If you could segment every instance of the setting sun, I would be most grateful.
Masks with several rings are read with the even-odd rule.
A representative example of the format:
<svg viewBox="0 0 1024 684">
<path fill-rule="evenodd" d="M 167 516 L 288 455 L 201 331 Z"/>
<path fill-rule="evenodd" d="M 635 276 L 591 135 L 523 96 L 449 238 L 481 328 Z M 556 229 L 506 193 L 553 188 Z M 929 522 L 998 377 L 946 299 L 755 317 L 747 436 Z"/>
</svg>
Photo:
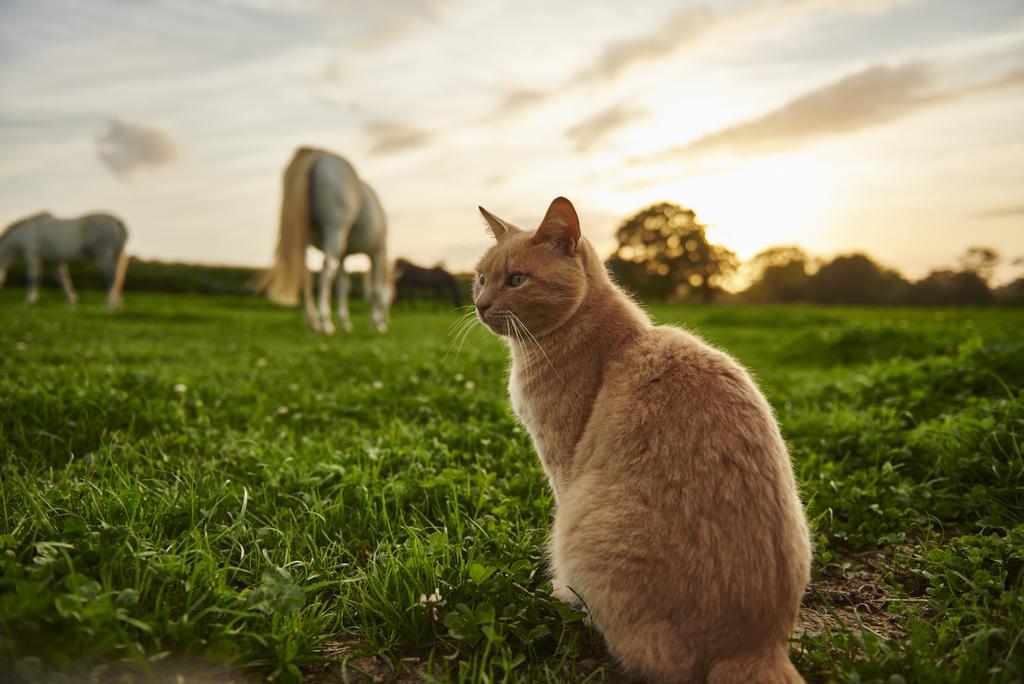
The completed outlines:
<svg viewBox="0 0 1024 684">
<path fill-rule="evenodd" d="M 726 245 L 744 259 L 771 245 L 800 243 L 820 249 L 819 230 L 825 223 L 834 186 L 830 166 L 811 153 L 798 153 L 762 158 L 742 165 L 710 164 L 695 176 L 666 168 L 664 173 L 667 178 L 620 194 L 609 209 L 626 215 L 632 209 L 668 196 L 695 210 L 701 222 L 708 226 L 708 239 Z"/>
</svg>

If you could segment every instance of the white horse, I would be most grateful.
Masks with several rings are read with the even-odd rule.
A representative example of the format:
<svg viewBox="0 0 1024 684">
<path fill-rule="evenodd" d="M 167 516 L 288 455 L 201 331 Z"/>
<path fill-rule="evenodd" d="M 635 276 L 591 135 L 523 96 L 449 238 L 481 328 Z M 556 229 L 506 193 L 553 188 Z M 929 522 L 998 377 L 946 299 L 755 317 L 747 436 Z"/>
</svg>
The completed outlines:
<svg viewBox="0 0 1024 684">
<path fill-rule="evenodd" d="M 105 276 L 108 286 L 107 305 L 112 308 L 119 306 L 128 260 L 124 248 L 128 235 L 124 222 L 115 217 L 105 214 L 91 214 L 69 219 L 56 218 L 46 211 L 13 223 L 0 234 L 0 288 L 5 283 L 8 266 L 20 257 L 25 260 L 28 279 L 27 304 L 37 302 L 43 262 L 57 262 L 57 274 L 70 304 L 76 304 L 78 300 L 67 266 L 67 262 L 91 259 L 95 261 Z"/>
<path fill-rule="evenodd" d="M 365 254 L 370 258 L 371 268 L 364 282 L 365 293 L 370 303 L 374 327 L 383 333 L 387 328 L 392 292 L 387 255 L 387 224 L 383 209 L 375 192 L 360 179 L 348 161 L 327 151 L 303 147 L 298 149 L 285 171 L 279 233 L 273 267 L 262 276 L 260 285 L 272 300 L 288 305 L 296 305 L 301 290 L 305 304 L 307 323 L 315 330 L 330 334 L 335 331 L 331 313 L 331 286 L 336 283 L 339 323 L 345 331 L 351 330 L 348 306 L 350 281 L 344 267 L 344 257 L 350 254 Z M 313 302 L 313 278 L 306 265 L 306 248 L 311 244 L 323 252 L 324 260 L 318 283 L 318 306 Z"/>
</svg>

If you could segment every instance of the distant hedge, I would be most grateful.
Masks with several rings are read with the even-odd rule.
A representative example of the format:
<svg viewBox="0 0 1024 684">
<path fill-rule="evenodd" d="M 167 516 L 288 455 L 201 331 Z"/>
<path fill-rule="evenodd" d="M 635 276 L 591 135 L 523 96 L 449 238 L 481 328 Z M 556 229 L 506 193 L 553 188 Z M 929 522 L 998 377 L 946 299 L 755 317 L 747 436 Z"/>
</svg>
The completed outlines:
<svg viewBox="0 0 1024 684">
<path fill-rule="evenodd" d="M 128 268 L 125 285 L 125 291 L 136 291 L 205 294 L 255 294 L 251 284 L 260 269 L 243 267 L 172 263 L 132 258 Z M 69 264 L 72 277 L 76 289 L 106 289 L 105 281 L 99 269 L 91 261 Z M 24 264 L 20 262 L 10 268 L 6 286 L 20 287 L 25 285 L 26 279 Z M 43 278 L 42 286 L 60 288 L 54 269 L 49 267 Z"/>
<path fill-rule="evenodd" d="M 131 258 L 125 284 L 125 291 L 203 294 L 229 294 L 252 295 L 257 294 L 252 287 L 252 283 L 261 270 L 256 268 L 153 261 Z M 99 269 L 91 261 L 68 264 L 75 287 L 80 290 L 105 289 L 105 281 Z M 6 287 L 25 287 L 26 276 L 23 262 L 16 262 L 9 270 Z M 60 287 L 53 265 L 48 265 L 42 280 L 43 287 L 54 288 Z M 352 298 L 361 298 L 363 290 L 363 272 L 352 273 Z M 473 274 L 455 273 L 455 277 L 464 294 L 471 293 Z"/>
</svg>

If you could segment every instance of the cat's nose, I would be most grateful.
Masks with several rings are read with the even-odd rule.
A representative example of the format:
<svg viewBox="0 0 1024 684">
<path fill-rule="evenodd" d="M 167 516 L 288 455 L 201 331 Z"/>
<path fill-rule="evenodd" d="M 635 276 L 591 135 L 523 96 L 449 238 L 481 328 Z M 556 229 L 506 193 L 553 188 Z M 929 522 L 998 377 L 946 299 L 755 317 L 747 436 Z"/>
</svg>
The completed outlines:
<svg viewBox="0 0 1024 684">
<path fill-rule="evenodd" d="M 479 302 L 479 300 L 476 304 L 477 311 L 481 316 L 491 307 L 491 302 Z"/>
</svg>

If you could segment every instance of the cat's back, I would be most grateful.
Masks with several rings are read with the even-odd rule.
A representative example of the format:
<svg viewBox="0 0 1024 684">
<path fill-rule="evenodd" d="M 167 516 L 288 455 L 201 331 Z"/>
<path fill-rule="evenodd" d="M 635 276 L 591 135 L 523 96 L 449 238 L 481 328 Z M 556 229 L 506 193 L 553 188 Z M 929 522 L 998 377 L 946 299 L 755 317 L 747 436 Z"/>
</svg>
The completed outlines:
<svg viewBox="0 0 1024 684">
<path fill-rule="evenodd" d="M 764 486 L 772 490 L 792 490 L 792 475 L 788 452 L 770 407 L 748 372 L 734 359 L 693 334 L 669 325 L 646 329 L 605 366 L 601 387 L 579 446 L 576 475 L 603 473 L 610 480 L 646 481 L 675 480 L 685 473 L 744 472 L 739 487 L 752 496 Z"/>
<path fill-rule="evenodd" d="M 696 335 L 672 326 L 655 326 L 644 331 L 621 351 L 605 368 L 601 391 L 604 407 L 596 407 L 611 413 L 628 415 L 635 424 L 643 424 L 650 428 L 658 428 L 658 421 L 666 421 L 662 428 L 671 430 L 675 419 L 685 418 L 708 429 L 731 415 L 729 426 L 735 426 L 738 418 L 749 420 L 756 417 L 754 428 L 774 428 L 774 420 L 769 407 L 747 370 L 728 354 L 712 346 Z"/>
</svg>

